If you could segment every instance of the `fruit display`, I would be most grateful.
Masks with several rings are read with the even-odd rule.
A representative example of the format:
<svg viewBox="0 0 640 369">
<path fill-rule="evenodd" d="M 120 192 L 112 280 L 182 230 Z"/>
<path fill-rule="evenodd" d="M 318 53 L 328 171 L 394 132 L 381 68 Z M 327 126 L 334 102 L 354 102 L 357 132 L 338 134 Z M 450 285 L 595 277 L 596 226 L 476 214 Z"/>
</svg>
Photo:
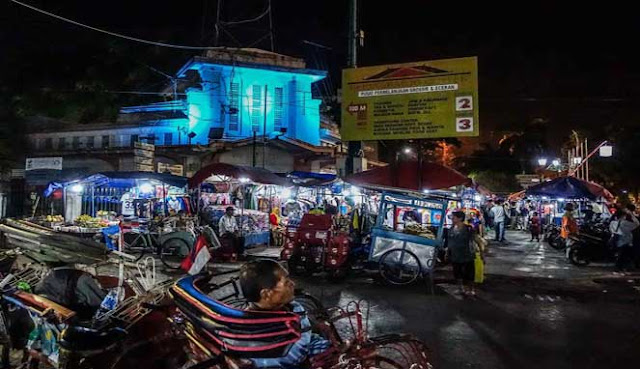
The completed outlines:
<svg viewBox="0 0 640 369">
<path fill-rule="evenodd" d="M 81 227 L 92 228 L 100 228 L 109 226 L 109 222 L 104 219 L 91 217 L 90 215 L 84 214 L 75 219 L 75 224 Z"/>
<path fill-rule="evenodd" d="M 63 223 L 64 221 L 64 217 L 61 215 L 47 215 L 45 218 L 46 223 L 47 222 L 54 223 Z"/>
<path fill-rule="evenodd" d="M 100 210 L 98 211 L 97 212 L 97 218 L 108 220 L 113 220 L 116 218 L 117 214 L 115 211 Z"/>
</svg>

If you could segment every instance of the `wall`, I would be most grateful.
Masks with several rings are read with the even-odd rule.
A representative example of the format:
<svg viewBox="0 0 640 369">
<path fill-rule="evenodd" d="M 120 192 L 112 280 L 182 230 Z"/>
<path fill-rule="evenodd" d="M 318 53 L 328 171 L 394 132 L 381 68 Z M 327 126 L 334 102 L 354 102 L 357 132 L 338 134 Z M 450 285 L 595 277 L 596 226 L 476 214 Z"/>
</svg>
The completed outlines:
<svg viewBox="0 0 640 369">
<path fill-rule="evenodd" d="M 259 137 L 265 134 L 271 136 L 280 132 L 280 128 L 286 128 L 287 132 L 285 136 L 298 139 L 313 145 L 320 145 L 320 117 L 319 108 L 321 100 L 312 99 L 311 88 L 312 83 L 323 78 L 322 76 L 300 73 L 210 64 L 197 64 L 196 68 L 202 80 L 201 87 L 187 89 L 189 129 L 197 135 L 194 141 L 200 144 L 208 144 L 208 133 L 211 128 L 224 128 L 226 138 L 251 138 L 255 129 Z M 238 129 L 234 129 L 235 124 L 231 118 L 237 119 Z M 266 109 L 266 123 L 263 117 Z M 238 109 L 236 114 L 232 109 Z"/>
<path fill-rule="evenodd" d="M 294 159 L 292 155 L 283 150 L 267 147 L 265 152 L 266 152 L 265 168 L 276 173 L 286 173 L 294 170 Z M 253 150 L 252 146 L 246 146 L 237 148 L 232 151 L 226 152 L 216 155 L 215 159 L 219 162 L 236 165 L 251 166 L 253 157 Z M 256 146 L 256 167 L 262 167 L 263 163 L 263 146 L 258 143 Z"/>
</svg>

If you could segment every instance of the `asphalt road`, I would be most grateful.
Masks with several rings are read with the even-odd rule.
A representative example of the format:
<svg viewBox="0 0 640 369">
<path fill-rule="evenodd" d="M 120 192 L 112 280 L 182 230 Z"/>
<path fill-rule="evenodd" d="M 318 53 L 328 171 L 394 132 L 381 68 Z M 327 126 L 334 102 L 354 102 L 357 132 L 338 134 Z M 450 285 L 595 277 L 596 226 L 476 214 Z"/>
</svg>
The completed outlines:
<svg viewBox="0 0 640 369">
<path fill-rule="evenodd" d="M 393 332 L 411 333 L 426 342 L 430 350 L 431 360 L 435 368 L 601 368 L 640 368 L 640 276 L 613 277 L 609 265 L 597 265 L 581 268 L 568 264 L 561 253 L 541 243 L 529 242 L 526 233 L 510 232 L 506 235 L 510 242 L 505 245 L 491 244 L 487 256 L 487 280 L 481 287 L 477 298 L 469 299 L 454 294 L 455 287 L 447 270 L 439 272 L 436 295 L 428 295 L 423 285 L 403 288 L 382 286 L 374 283 L 369 278 L 353 278 L 341 284 L 331 284 L 320 277 L 298 278 L 297 285 L 321 298 L 327 306 L 338 305 L 343 306 L 351 301 L 366 300 L 370 306 L 369 332 L 372 336 Z"/>
</svg>

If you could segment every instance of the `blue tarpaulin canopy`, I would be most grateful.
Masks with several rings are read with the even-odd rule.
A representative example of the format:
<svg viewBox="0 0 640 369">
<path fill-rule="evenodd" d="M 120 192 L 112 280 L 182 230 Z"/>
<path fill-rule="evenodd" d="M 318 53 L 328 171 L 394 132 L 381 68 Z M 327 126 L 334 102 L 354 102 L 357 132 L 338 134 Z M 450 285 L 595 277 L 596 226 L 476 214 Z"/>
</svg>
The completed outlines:
<svg viewBox="0 0 640 369">
<path fill-rule="evenodd" d="M 139 182 L 147 180 L 154 180 L 172 186 L 181 188 L 187 186 L 187 178 L 164 173 L 125 171 L 120 171 L 116 172 L 107 172 L 97 173 L 80 180 L 65 183 L 65 186 L 74 183 L 82 182 L 85 183 L 89 183 L 97 187 L 100 186 L 121 187 L 123 188 L 136 186 Z"/>
<path fill-rule="evenodd" d="M 584 198 L 594 200 L 598 198 L 604 198 L 607 200 L 613 200 L 614 196 L 605 188 L 593 182 L 589 182 L 573 177 L 560 177 L 547 182 L 545 182 L 531 187 L 526 190 L 526 195 L 539 196 L 545 196 L 555 198 L 568 198 L 575 199 Z"/>
<path fill-rule="evenodd" d="M 295 171 L 288 173 L 287 177 L 292 180 L 293 183 L 300 186 L 307 187 L 327 186 L 332 184 L 336 180 L 337 176 L 333 174 L 321 173 L 298 171 Z"/>
</svg>

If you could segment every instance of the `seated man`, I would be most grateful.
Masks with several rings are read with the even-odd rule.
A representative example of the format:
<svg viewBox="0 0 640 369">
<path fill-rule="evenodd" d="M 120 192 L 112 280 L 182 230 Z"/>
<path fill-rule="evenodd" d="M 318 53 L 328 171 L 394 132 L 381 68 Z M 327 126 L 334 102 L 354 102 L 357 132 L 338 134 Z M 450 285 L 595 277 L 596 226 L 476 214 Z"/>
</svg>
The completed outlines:
<svg viewBox="0 0 640 369">
<path fill-rule="evenodd" d="M 301 318 L 301 327 L 302 335 L 300 339 L 292 345 L 285 357 L 276 358 L 259 358 L 251 360 L 257 368 L 296 368 L 300 367 L 313 356 L 321 354 L 330 348 L 331 343 L 317 334 L 311 332 L 311 324 L 303 306 L 294 301 L 294 283 L 289 277 L 287 271 L 276 262 L 271 260 L 257 260 L 245 264 L 242 268 L 240 274 L 240 284 L 245 297 L 248 302 L 247 310 L 289 311 L 299 314 Z"/>
</svg>

